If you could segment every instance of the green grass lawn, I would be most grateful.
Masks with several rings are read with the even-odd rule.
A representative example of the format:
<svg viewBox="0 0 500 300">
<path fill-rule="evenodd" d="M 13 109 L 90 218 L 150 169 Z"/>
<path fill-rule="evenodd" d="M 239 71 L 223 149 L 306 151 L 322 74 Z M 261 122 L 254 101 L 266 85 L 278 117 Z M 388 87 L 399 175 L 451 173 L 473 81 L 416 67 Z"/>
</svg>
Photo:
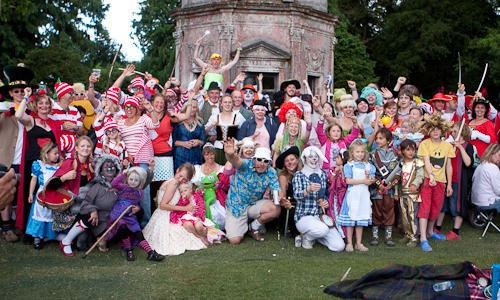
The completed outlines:
<svg viewBox="0 0 500 300">
<path fill-rule="evenodd" d="M 200 251 L 188 252 L 180 256 L 170 257 L 159 263 L 147 262 L 145 253 L 140 249 L 136 249 L 137 261 L 128 263 L 116 244 L 109 253 L 92 252 L 85 260 L 81 258 L 81 252 L 74 258 L 63 257 L 56 243 L 48 243 L 43 250 L 37 251 L 21 243 L 9 244 L 2 240 L 0 244 L 0 287 L 2 299 L 81 299 L 101 298 L 128 299 L 226 299 L 231 298 L 252 299 L 318 299 L 330 297 L 323 293 L 323 288 L 339 280 L 348 268 L 352 267 L 348 279 L 358 278 L 372 270 L 394 264 L 420 265 L 425 264 L 444 264 L 470 261 L 482 268 L 487 268 L 494 263 L 500 263 L 500 234 L 490 231 L 485 238 L 480 239 L 481 231 L 464 224 L 461 241 L 445 242 L 431 242 L 434 251 L 426 254 L 418 248 L 408 248 L 402 244 L 391 248 L 385 246 L 371 247 L 368 253 L 333 253 L 318 244 L 312 250 L 296 249 L 291 238 L 278 242 L 276 232 L 268 232 L 265 243 L 258 243 L 247 237 L 240 246 L 232 246 L 227 243 Z M 450 223 L 445 223 L 444 230 L 450 229 Z M 369 238 L 369 231 L 365 230 L 364 237 Z M 399 240 L 399 233 L 394 235 Z"/>
</svg>

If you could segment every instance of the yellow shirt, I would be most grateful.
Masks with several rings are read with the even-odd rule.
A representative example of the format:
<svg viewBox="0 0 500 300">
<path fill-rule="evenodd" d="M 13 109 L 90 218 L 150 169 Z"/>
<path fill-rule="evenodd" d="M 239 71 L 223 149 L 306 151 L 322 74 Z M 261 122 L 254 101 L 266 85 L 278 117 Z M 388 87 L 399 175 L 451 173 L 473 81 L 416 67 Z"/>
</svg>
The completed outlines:
<svg viewBox="0 0 500 300">
<path fill-rule="evenodd" d="M 446 141 L 442 141 L 438 143 L 434 143 L 430 138 L 421 142 L 418 151 L 418 156 L 422 158 L 428 156 L 432 167 L 432 171 L 437 182 L 447 183 L 446 174 L 446 164 L 448 159 L 455 157 L 455 152 L 452 145 Z M 424 167 L 425 178 L 429 178 L 427 171 Z"/>
</svg>

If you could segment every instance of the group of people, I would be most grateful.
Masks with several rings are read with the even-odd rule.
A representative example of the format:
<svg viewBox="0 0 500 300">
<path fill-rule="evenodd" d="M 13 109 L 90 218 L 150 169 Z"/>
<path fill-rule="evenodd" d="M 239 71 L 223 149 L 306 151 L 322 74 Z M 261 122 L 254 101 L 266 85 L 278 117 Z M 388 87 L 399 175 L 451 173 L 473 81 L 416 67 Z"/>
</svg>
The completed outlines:
<svg viewBox="0 0 500 300">
<path fill-rule="evenodd" d="M 85 250 L 100 236 L 97 249 L 106 253 L 110 241 L 119 242 L 128 261 L 135 260 L 134 249 L 137 245 L 146 251 L 148 260 L 159 261 L 166 256 L 204 248 L 227 240 L 234 245 L 241 243 L 247 233 L 256 241 L 264 242 L 266 230 L 276 230 L 294 238 L 296 246 L 311 250 L 316 242 L 335 252 L 369 251 L 363 243 L 363 227 L 371 227 L 370 245 L 395 246 L 393 230 L 400 228 L 408 247 L 420 246 L 423 251 L 433 251 L 429 240 L 460 240 L 460 226 L 472 204 L 484 208 L 500 210 L 500 189 L 496 179 L 500 174 L 499 116 L 493 105 L 480 94 L 468 96 L 462 83 L 454 94 L 438 93 L 424 102 L 418 90 L 401 76 L 392 90 L 371 84 L 358 92 L 354 81 L 347 82 L 351 94 L 344 89 L 329 90 L 327 81 L 318 95 L 313 95 L 306 81 L 284 80 L 274 95 L 262 95 L 262 75 L 255 79 L 239 74 L 225 90 L 223 76 L 238 59 L 225 66 L 221 65 L 221 56 L 213 53 L 208 64 L 195 58 L 202 70 L 196 80 L 184 85 L 172 77 L 163 86 L 152 75 L 138 76 L 134 66 L 128 65 L 108 90 L 99 92 L 94 89 L 100 74 L 90 74 L 87 88 L 82 84 L 55 83 L 54 92 L 46 85 L 32 86 L 33 71 L 22 65 L 4 67 L 8 83 L 2 87 L 3 100 L 0 104 L 0 138 L 9 143 L 0 143 L 0 162 L 7 167 L 0 180 L 2 200 L 11 197 L 17 181 L 16 199 L 2 208 L 2 234 L 7 241 L 16 242 L 20 233 L 25 242 L 40 250 L 48 240 L 57 240 L 64 256 L 74 256 L 72 244 Z M 445 214 L 454 217 L 453 226 L 447 234 L 441 234 Z M 128 77 L 133 77 L 125 92 L 121 87 Z"/>
</svg>

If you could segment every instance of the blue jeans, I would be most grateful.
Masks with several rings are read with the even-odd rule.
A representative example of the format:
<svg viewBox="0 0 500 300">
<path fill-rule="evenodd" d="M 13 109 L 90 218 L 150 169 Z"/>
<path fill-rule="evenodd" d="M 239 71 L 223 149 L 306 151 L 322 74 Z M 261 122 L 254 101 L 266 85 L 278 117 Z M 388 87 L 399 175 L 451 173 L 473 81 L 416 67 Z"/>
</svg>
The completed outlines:
<svg viewBox="0 0 500 300">
<path fill-rule="evenodd" d="M 143 216 L 140 224 L 141 228 L 145 227 L 149 221 L 151 217 L 151 205 L 150 188 L 149 183 L 144 189 L 144 194 L 140 202 L 141 209 L 143 210 Z M 149 170 L 149 164 L 145 163 L 140 163 L 139 166 L 147 171 Z"/>
<path fill-rule="evenodd" d="M 489 205 L 490 206 L 480 206 L 481 209 L 485 209 L 490 210 L 496 209 L 496 211 L 500 213 L 500 198 L 496 198 L 494 203 Z"/>
</svg>

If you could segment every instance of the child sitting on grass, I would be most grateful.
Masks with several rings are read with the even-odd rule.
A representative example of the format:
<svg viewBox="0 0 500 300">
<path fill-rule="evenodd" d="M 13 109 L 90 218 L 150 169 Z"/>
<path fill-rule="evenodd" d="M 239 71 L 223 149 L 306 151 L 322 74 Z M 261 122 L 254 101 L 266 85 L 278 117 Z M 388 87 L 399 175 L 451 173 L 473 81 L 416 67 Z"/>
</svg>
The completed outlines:
<svg viewBox="0 0 500 300">
<path fill-rule="evenodd" d="M 194 235 L 202 241 L 205 245 L 209 245 L 207 238 L 207 229 L 204 225 L 206 208 L 205 205 L 201 190 L 193 194 L 192 189 L 192 183 L 188 182 L 179 185 L 179 190 L 181 197 L 177 204 L 177 206 L 185 207 L 185 210 L 172 211 L 170 214 L 170 222 L 176 224 L 181 224 L 186 230 Z"/>
</svg>

